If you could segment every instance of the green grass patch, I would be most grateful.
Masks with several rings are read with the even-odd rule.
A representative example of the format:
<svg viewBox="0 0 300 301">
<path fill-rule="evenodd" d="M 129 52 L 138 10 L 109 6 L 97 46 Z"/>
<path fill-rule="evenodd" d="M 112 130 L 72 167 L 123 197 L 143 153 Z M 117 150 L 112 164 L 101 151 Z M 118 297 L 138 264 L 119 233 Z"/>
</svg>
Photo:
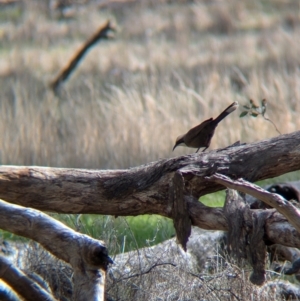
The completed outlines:
<svg viewBox="0 0 300 301">
<path fill-rule="evenodd" d="M 111 254 L 115 254 L 125 252 L 143 247 L 154 245 L 172 237 L 175 233 L 172 220 L 156 215 L 143 215 L 135 217 L 120 217 L 116 218 L 112 216 L 92 215 L 62 215 L 54 214 L 52 216 L 75 230 L 95 238 L 103 240 L 108 247 Z"/>
<path fill-rule="evenodd" d="M 268 179 L 261 181 L 256 182 L 256 184 L 263 187 L 264 186 L 273 184 L 278 183 L 280 183 L 292 181 L 299 181 L 300 177 L 300 171 L 295 171 L 293 172 L 287 173 L 282 175 L 278 177 Z"/>
<path fill-rule="evenodd" d="M 0 240 L 10 240 L 12 241 L 25 242 L 30 240 L 24 237 L 20 236 L 14 234 L 0 229 Z"/>
<path fill-rule="evenodd" d="M 22 20 L 21 19 L 21 18 L 23 14 L 21 7 L 15 6 L 11 7 L 9 7 L 0 9 L 0 23 L 4 23 L 9 22 L 15 23 Z"/>
<path fill-rule="evenodd" d="M 223 207 L 225 200 L 226 195 L 224 190 L 213 193 L 209 194 L 204 196 L 199 199 L 204 205 L 211 207 Z"/>
<path fill-rule="evenodd" d="M 79 232 L 90 236 L 97 239 L 103 240 L 108 248 L 111 255 L 126 252 L 140 248 L 155 245 L 172 237 L 175 233 L 172 220 L 167 218 L 156 215 L 143 215 L 135 217 L 120 217 L 116 218 L 112 216 L 94 215 L 87 214 L 83 215 L 63 214 L 51 214 L 52 217 L 60 221 L 71 228 Z M 0 230 L 0 238 L 4 240 L 19 241 L 28 241 L 28 239 L 5 231 Z"/>
</svg>

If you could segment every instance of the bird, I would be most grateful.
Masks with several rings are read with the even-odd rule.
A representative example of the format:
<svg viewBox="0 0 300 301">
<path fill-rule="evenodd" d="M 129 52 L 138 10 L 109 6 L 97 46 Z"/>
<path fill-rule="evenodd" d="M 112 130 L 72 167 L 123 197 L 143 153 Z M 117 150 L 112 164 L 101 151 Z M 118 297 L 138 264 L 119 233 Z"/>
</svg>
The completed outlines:
<svg viewBox="0 0 300 301">
<path fill-rule="evenodd" d="M 210 143 L 213 136 L 216 128 L 219 122 L 232 112 L 236 110 L 238 106 L 238 102 L 234 102 L 229 106 L 215 119 L 211 118 L 205 121 L 189 130 L 186 134 L 181 135 L 177 137 L 173 150 L 180 145 L 186 146 L 192 148 L 197 148 L 196 154 L 200 148 L 204 147 L 203 153 L 210 145 Z"/>
</svg>

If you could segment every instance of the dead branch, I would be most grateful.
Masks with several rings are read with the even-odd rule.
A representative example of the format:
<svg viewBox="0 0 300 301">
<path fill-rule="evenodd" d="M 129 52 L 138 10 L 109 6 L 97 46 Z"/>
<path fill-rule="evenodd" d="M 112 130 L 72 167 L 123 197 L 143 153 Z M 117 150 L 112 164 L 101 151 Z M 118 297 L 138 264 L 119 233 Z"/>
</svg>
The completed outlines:
<svg viewBox="0 0 300 301">
<path fill-rule="evenodd" d="M 22 3 L 22 1 L 20 0 L 0 0 L 0 7 L 3 7 L 17 5 L 21 5 Z"/>
<path fill-rule="evenodd" d="M 267 221 L 270 216 L 267 210 L 250 210 L 248 205 L 240 198 L 232 196 L 228 200 L 228 194 L 225 205 L 225 216 L 227 213 L 227 218 L 229 225 L 234 224 L 232 227 L 229 226 L 229 247 L 233 240 L 235 254 L 239 257 L 246 256 L 253 267 L 253 272 L 250 278 L 251 282 L 258 285 L 262 285 L 265 280 L 265 271 L 264 269 L 266 257 L 265 232 Z M 300 212 L 293 204 L 277 194 L 269 192 L 254 184 L 248 182 L 242 179 L 232 180 L 230 178 L 220 174 L 215 174 L 207 178 L 207 179 L 224 185 L 232 189 L 236 189 L 244 193 L 247 193 L 265 202 L 270 206 L 276 208 L 290 223 L 300 234 Z M 291 269 L 285 271 L 285 274 L 298 273 L 300 266 L 300 260 L 295 260 Z M 287 253 L 288 249 L 284 251 Z"/>
<path fill-rule="evenodd" d="M 90 37 L 74 55 L 64 68 L 62 69 L 56 77 L 50 84 L 51 89 L 56 93 L 59 87 L 69 76 L 74 70 L 82 58 L 88 50 L 90 48 L 101 39 L 110 39 L 111 37 L 108 32 L 115 31 L 115 28 L 111 25 L 109 21 L 107 21 L 105 25 L 103 25 Z"/>
<path fill-rule="evenodd" d="M 229 188 L 238 190 L 245 193 L 249 194 L 264 202 L 268 205 L 272 207 L 277 209 L 280 213 L 286 217 L 287 219 L 297 230 L 300 234 L 300 210 L 291 203 L 278 194 L 269 192 L 254 184 L 248 182 L 242 179 L 239 179 L 234 181 L 230 179 L 230 178 L 220 174 L 216 174 L 206 179 L 211 180 L 221 184 Z"/>
<path fill-rule="evenodd" d="M 56 299 L 52 296 L 44 289 L 37 283 L 31 279 L 24 273 L 19 269 L 13 266 L 9 260 L 4 257 L 0 256 L 0 278 L 4 280 L 7 284 L 14 288 L 15 293 L 16 292 L 26 300 L 29 301 L 34 301 L 38 300 L 43 301 L 55 301 Z"/>
<path fill-rule="evenodd" d="M 36 210 L 6 203 L 0 199 L 0 228 L 15 234 L 29 238 L 41 244 L 46 249 L 58 258 L 70 264 L 74 270 L 73 279 L 74 286 L 73 297 L 74 300 L 103 300 L 104 292 L 105 272 L 109 263 L 112 263 L 111 259 L 108 257 L 106 249 L 102 242 L 83 234 L 78 233 L 63 224 L 41 212 Z"/>
<path fill-rule="evenodd" d="M 292 263 L 299 259 L 300 257 L 300 250 L 296 248 L 287 248 L 281 245 L 277 245 L 275 244 L 271 246 L 270 245 L 269 250 L 272 254 L 272 261 L 275 260 L 287 260 L 291 262 Z"/>
</svg>

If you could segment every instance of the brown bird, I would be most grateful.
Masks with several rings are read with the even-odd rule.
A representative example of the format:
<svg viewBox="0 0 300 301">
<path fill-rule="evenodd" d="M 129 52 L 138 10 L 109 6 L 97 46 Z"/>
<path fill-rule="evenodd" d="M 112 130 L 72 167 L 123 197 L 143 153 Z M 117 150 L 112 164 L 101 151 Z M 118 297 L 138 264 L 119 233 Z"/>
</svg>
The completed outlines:
<svg viewBox="0 0 300 301">
<path fill-rule="evenodd" d="M 177 146 L 181 145 L 193 148 L 197 148 L 196 154 L 201 147 L 205 147 L 204 152 L 210 145 L 211 140 L 214 134 L 214 132 L 219 122 L 232 112 L 238 107 L 238 102 L 234 102 L 228 107 L 215 119 L 211 118 L 205 121 L 191 129 L 185 134 L 179 136 L 176 140 L 175 146 L 173 147 L 173 151 Z"/>
</svg>

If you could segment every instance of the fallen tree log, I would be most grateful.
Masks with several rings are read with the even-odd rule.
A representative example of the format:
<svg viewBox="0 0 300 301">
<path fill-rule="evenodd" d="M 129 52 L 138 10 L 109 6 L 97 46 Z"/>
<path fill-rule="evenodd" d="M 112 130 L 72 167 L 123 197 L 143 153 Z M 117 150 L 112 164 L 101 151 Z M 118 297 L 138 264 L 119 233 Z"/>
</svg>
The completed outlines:
<svg viewBox="0 0 300 301">
<path fill-rule="evenodd" d="M 228 224 L 222 208 L 210 208 L 198 202 L 198 198 L 206 194 L 220 190 L 223 186 L 206 178 L 211 174 L 220 173 L 234 179 L 242 177 L 251 182 L 280 175 L 289 172 L 300 169 L 300 131 L 251 144 L 237 145 L 206 153 L 195 154 L 162 160 L 127 170 L 92 170 L 34 167 L 0 166 L 0 197 L 8 202 L 47 211 L 62 213 L 89 213 L 121 216 L 148 214 L 157 214 L 176 219 L 170 200 L 171 196 L 170 191 L 175 173 L 180 173 L 184 186 L 179 194 L 184 198 L 188 206 L 177 205 L 187 212 L 192 224 L 205 229 L 216 230 L 228 230 Z M 266 225 L 268 241 L 292 247 L 300 247 L 300 234 L 288 223 L 287 219 L 275 211 L 269 217 Z M 179 222 L 175 220 L 175 224 L 184 225 L 188 222 Z M 184 233 L 178 228 L 177 235 Z M 183 236 L 180 241 L 185 241 Z"/>
<path fill-rule="evenodd" d="M 299 211 L 290 204 L 286 204 L 284 200 L 275 196 L 275 200 L 270 197 L 271 193 L 266 193 L 247 182 L 235 181 L 242 177 L 249 181 L 255 181 L 280 175 L 292 171 L 300 169 L 300 131 L 267 140 L 245 145 L 235 145 L 220 150 L 163 160 L 127 170 L 89 170 L 31 167 L 0 166 L 0 197 L 8 202 L 43 210 L 64 213 L 92 213 L 116 215 L 138 215 L 150 213 L 173 218 L 177 237 L 185 250 L 191 224 L 205 229 L 232 231 L 230 216 L 234 216 L 234 212 L 241 212 L 241 222 L 251 221 L 249 229 L 245 227 L 245 233 L 250 233 L 252 245 L 261 243 L 263 251 L 266 245 L 278 244 L 300 248 L 300 226 L 298 221 Z M 199 203 L 198 198 L 208 193 L 222 189 L 221 184 L 235 188 L 259 198 L 278 209 L 282 214 L 273 209 L 267 209 L 262 212 L 248 208 L 244 209 L 243 205 L 235 207 L 234 203 L 238 198 L 227 199 L 226 203 L 234 207 L 211 208 Z M 37 240 L 55 255 L 72 264 L 70 260 L 70 252 L 57 252 L 57 246 L 51 248 L 45 239 L 46 235 L 30 229 L 21 230 L 16 223 L 9 224 L 11 214 L 18 221 L 15 211 L 19 211 L 18 206 L 2 203 L 3 213 L 0 209 L 0 228 Z M 253 282 L 260 285 L 264 282 L 264 257 L 259 258 L 254 246 L 247 250 L 251 255 L 250 261 L 254 268 Z M 19 214 L 28 221 L 34 217 L 41 224 L 33 209 Z M 50 236 L 57 239 L 58 249 L 65 245 L 65 237 L 60 246 L 60 239 L 65 231 L 61 228 L 56 235 Z M 238 232 L 239 237 L 246 243 L 243 232 Z M 46 224 L 39 228 L 48 231 L 48 220 Z M 93 250 L 93 246 L 87 248 Z M 74 269 L 80 269 L 75 265 Z"/>
<path fill-rule="evenodd" d="M 233 181 L 227 177 L 219 174 L 215 174 L 207 179 L 214 181 L 223 185 L 229 188 L 238 190 L 242 192 L 247 193 L 261 200 L 268 205 L 273 208 L 277 209 L 278 212 L 285 216 L 290 223 L 294 226 L 296 230 L 300 233 L 300 210 L 291 203 L 278 194 L 269 192 L 263 189 L 256 185 L 250 183 L 242 179 L 240 179 Z"/>
<path fill-rule="evenodd" d="M 134 168 L 122 170 L 92 170 L 42 167 L 0 166 L 0 198 L 8 202 L 45 211 L 61 213 L 87 213 L 123 216 L 147 214 L 158 214 L 169 217 L 172 215 L 169 204 L 169 188 L 176 171 L 181 171 L 185 187 L 184 195 L 190 195 L 197 198 L 209 193 L 215 192 L 225 188 L 220 184 L 207 180 L 207 176 L 217 173 L 225 175 L 232 179 L 242 178 L 250 182 L 267 179 L 300 169 L 300 131 L 293 133 L 279 136 L 271 139 L 248 144 L 240 145 L 214 151 L 161 160 Z M 190 216 L 194 215 L 190 209 Z"/>
</svg>

